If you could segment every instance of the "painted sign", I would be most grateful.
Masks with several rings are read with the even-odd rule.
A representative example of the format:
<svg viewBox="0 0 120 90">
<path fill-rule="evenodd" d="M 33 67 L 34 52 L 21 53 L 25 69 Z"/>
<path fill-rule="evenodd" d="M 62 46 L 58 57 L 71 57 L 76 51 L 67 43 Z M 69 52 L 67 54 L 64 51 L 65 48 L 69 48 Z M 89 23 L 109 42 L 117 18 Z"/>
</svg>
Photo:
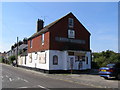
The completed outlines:
<svg viewBox="0 0 120 90">
<path fill-rule="evenodd" d="M 85 40 L 72 39 L 61 37 L 56 37 L 55 40 L 59 42 L 65 42 L 74 43 L 81 44 L 85 44 Z"/>
</svg>

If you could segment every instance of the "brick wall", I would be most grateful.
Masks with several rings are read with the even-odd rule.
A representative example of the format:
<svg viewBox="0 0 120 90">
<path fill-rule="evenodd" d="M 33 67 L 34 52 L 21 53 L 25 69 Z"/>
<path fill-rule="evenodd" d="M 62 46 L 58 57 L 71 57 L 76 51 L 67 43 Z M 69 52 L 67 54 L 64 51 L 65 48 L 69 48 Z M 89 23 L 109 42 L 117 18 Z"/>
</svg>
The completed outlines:
<svg viewBox="0 0 120 90">
<path fill-rule="evenodd" d="M 31 49 L 30 47 L 30 39 L 28 42 L 28 53 L 33 52 L 41 51 L 46 50 L 85 50 L 89 51 L 90 49 L 90 34 L 86 29 L 77 19 L 73 14 L 68 14 L 68 15 L 59 20 L 58 22 L 51 27 L 50 27 L 48 32 L 45 33 L 45 41 L 43 46 L 41 40 L 41 35 L 38 36 L 32 39 L 33 41 L 33 45 Z M 68 18 L 73 18 L 74 20 L 74 25 L 73 30 L 75 30 L 75 39 L 84 40 L 85 40 L 86 43 L 84 44 L 78 44 L 72 43 L 58 42 L 54 39 L 57 37 L 61 37 L 68 38 Z"/>
<path fill-rule="evenodd" d="M 49 48 L 49 32 L 46 32 L 44 38 L 45 38 L 44 43 L 44 45 L 42 45 L 42 38 L 41 40 L 42 35 L 40 35 L 32 39 L 33 40 L 32 43 L 32 49 L 30 46 L 30 40 L 28 40 L 28 53 L 33 52 L 41 51 L 46 50 L 50 49 Z"/>
<path fill-rule="evenodd" d="M 68 15 L 68 16 L 59 21 L 59 22 L 52 27 L 50 29 L 50 49 L 55 50 L 62 50 L 66 49 L 77 50 L 90 50 L 90 33 L 86 30 L 82 24 L 80 24 L 78 20 L 72 15 Z M 68 18 L 74 18 L 74 28 L 73 28 L 75 31 L 75 39 L 84 40 L 86 41 L 86 44 L 83 45 L 83 44 L 66 43 L 56 42 L 55 37 L 63 37 L 68 38 L 68 28 L 69 30 L 68 25 Z"/>
</svg>

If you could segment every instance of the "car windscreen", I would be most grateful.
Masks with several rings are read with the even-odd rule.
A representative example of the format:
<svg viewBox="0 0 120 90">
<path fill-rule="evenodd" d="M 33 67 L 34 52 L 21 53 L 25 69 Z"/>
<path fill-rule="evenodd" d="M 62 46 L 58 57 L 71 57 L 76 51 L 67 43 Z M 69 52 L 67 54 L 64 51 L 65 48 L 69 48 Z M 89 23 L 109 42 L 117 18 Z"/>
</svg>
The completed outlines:
<svg viewBox="0 0 120 90">
<path fill-rule="evenodd" d="M 115 64 L 109 64 L 106 66 L 111 68 L 115 66 Z"/>
</svg>

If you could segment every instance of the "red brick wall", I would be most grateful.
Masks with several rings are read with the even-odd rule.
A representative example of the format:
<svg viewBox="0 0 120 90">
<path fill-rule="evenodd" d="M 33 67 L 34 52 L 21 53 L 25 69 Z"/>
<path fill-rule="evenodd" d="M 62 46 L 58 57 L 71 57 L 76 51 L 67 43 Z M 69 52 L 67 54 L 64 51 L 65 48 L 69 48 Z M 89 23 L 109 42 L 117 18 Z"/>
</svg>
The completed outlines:
<svg viewBox="0 0 120 90">
<path fill-rule="evenodd" d="M 67 16 L 61 20 L 56 24 L 52 27 L 50 29 L 50 42 L 51 40 L 50 45 L 50 49 L 53 50 L 58 50 L 69 49 L 84 50 L 90 50 L 90 33 L 83 27 L 85 26 L 82 26 L 79 22 L 74 16 L 70 14 L 70 15 Z M 75 39 L 85 40 L 86 42 L 86 44 L 82 45 L 84 44 L 76 44 L 66 43 L 56 42 L 55 37 L 66 37 L 67 39 L 68 35 L 68 18 L 74 18 L 74 28 L 73 28 L 75 31 Z"/>
<path fill-rule="evenodd" d="M 90 50 L 90 34 L 79 22 L 72 14 L 69 14 L 51 27 L 49 28 L 49 32 L 46 32 L 45 35 L 45 41 L 43 46 L 41 40 L 41 35 L 37 36 L 38 37 L 33 38 L 33 46 L 34 47 L 30 48 L 30 39 L 28 42 L 28 50 L 29 54 L 31 52 L 35 52 L 43 50 L 63 50 L 67 49 L 71 50 L 69 49 L 84 50 Z M 75 39 L 85 40 L 86 42 L 86 44 L 73 44 L 69 43 L 57 42 L 55 39 L 55 37 L 63 37 L 67 38 L 68 36 L 68 18 L 73 18 L 74 20 L 74 28 L 73 28 L 75 31 Z"/>
<path fill-rule="evenodd" d="M 44 45 L 42 45 L 42 41 L 41 37 L 43 36 L 40 35 L 32 39 L 32 48 L 30 48 L 30 39 L 28 42 L 28 53 L 33 52 L 41 51 L 46 50 L 50 49 L 49 48 L 49 32 L 46 32 L 44 36 L 45 40 L 44 41 Z"/>
</svg>

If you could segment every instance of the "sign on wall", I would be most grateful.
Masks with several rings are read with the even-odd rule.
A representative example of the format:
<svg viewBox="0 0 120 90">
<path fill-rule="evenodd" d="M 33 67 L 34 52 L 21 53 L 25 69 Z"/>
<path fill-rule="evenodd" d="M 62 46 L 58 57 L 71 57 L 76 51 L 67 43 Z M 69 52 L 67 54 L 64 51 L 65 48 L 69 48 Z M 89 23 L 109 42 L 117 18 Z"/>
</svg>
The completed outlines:
<svg viewBox="0 0 120 90">
<path fill-rule="evenodd" d="M 59 42 L 66 42 L 79 44 L 85 44 L 85 40 L 72 39 L 68 38 L 60 37 L 55 37 L 55 40 Z"/>
<path fill-rule="evenodd" d="M 43 53 L 39 54 L 39 63 L 44 64 L 46 63 L 46 53 Z"/>
</svg>

